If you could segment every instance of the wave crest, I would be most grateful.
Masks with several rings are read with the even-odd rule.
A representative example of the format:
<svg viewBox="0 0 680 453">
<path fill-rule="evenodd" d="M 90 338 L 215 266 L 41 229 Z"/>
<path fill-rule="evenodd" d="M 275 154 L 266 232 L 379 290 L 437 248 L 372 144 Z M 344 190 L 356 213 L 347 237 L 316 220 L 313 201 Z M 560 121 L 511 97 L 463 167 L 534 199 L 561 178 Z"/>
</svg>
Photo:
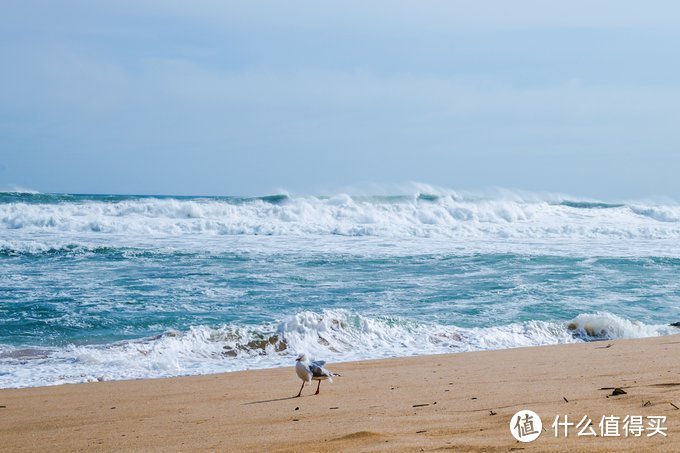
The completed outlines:
<svg viewBox="0 0 680 453">
<path fill-rule="evenodd" d="M 680 207 L 671 205 L 664 206 L 622 205 L 565 201 L 561 202 L 490 199 L 465 199 L 455 195 L 418 194 L 410 197 L 355 197 L 340 195 L 329 198 L 276 196 L 250 199 L 228 199 L 124 198 L 113 201 L 93 200 L 61 201 L 57 203 L 28 203 L 22 202 L 0 203 L 0 228 L 29 232 L 108 233 L 145 236 L 154 235 L 210 234 L 227 235 L 331 235 L 399 237 L 522 238 L 608 238 L 673 239 L 680 238 Z"/>
<path fill-rule="evenodd" d="M 422 323 L 394 318 L 372 318 L 342 310 L 320 312 L 301 312 L 279 322 L 247 327 L 227 325 L 218 327 L 196 326 L 184 332 L 170 331 L 153 338 L 104 345 L 70 346 L 64 348 L 18 349 L 0 345 L 0 363 L 6 371 L 0 374 L 0 387 L 17 387 L 103 380 L 145 378 L 207 373 L 290 365 L 292 357 L 302 351 L 332 361 L 358 360 L 413 355 L 510 348 L 620 338 L 636 338 L 677 333 L 679 329 L 669 326 L 651 325 L 625 319 L 609 313 L 581 314 L 569 322 L 530 321 L 493 327 L 471 328 Z"/>
<path fill-rule="evenodd" d="M 645 324 L 639 321 L 625 319 L 607 312 L 600 312 L 592 314 L 581 314 L 572 320 L 567 325 L 567 329 L 577 337 L 587 341 L 592 341 L 609 339 L 630 338 L 640 338 L 672 334 L 680 332 L 675 327 L 662 325 L 653 325 Z"/>
</svg>

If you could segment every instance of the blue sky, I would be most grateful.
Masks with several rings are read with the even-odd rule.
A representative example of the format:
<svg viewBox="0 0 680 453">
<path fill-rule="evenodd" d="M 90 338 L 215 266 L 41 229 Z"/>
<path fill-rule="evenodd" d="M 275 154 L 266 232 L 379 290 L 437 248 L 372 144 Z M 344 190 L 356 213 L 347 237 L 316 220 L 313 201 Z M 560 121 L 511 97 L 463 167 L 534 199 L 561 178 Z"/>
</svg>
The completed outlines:
<svg viewBox="0 0 680 453">
<path fill-rule="evenodd" d="M 640 198 L 662 196 L 680 200 L 680 77 L 680 7 L 674 2 L 584 1 L 561 2 L 526 1 L 294 2 L 162 1 L 37 1 L 6 2 L 0 21 L 0 189 L 19 187 L 47 192 L 256 195 L 288 190 L 292 193 L 326 194 L 371 184 L 393 187 L 413 181 L 457 189 L 478 189 L 494 186 L 606 199 Z"/>
</svg>

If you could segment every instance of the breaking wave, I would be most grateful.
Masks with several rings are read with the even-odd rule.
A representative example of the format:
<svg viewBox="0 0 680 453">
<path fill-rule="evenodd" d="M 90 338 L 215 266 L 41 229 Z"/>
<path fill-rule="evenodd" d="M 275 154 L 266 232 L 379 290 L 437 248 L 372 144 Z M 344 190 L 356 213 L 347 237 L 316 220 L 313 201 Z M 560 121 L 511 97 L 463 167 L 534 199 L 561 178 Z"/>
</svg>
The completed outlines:
<svg viewBox="0 0 680 453">
<path fill-rule="evenodd" d="M 648 337 L 677 333 L 678 329 L 670 326 L 646 324 L 622 318 L 609 313 L 582 314 L 568 322 L 530 321 L 494 327 L 470 328 L 421 323 L 393 318 L 372 318 L 341 310 L 320 312 L 301 312 L 279 322 L 253 327 L 223 325 L 219 327 L 197 326 L 183 332 L 173 331 L 152 338 L 101 345 L 70 345 L 66 347 L 33 349 L 0 346 L 0 387 L 19 387 L 106 380 L 150 378 L 210 373 L 290 365 L 292 357 L 303 351 L 330 361 L 344 361 L 425 354 L 444 353 L 545 345 L 607 339 Z"/>
<path fill-rule="evenodd" d="M 356 197 L 341 195 L 330 197 L 293 197 L 282 195 L 254 198 L 217 198 L 47 195 L 28 193 L 7 193 L 0 195 L 0 234 L 27 232 L 82 233 L 109 233 L 141 236 L 203 234 L 228 235 L 328 235 L 396 237 L 525 238 L 609 238 L 680 239 L 680 205 L 612 204 L 563 200 L 524 200 L 520 198 L 467 198 L 454 194 L 443 195 L 420 193 L 412 196 Z"/>
</svg>

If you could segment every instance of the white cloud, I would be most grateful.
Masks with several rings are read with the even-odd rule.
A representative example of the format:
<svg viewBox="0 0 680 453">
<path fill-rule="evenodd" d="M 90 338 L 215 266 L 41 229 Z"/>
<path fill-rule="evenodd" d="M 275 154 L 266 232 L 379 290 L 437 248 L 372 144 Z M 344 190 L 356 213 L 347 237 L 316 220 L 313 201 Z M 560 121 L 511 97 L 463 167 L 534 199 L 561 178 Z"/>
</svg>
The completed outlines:
<svg viewBox="0 0 680 453">
<path fill-rule="evenodd" d="M 154 163 L 173 155 L 177 161 L 206 162 L 207 171 L 247 163 L 259 174 L 261 162 L 272 162 L 258 185 L 282 173 L 307 177 L 306 165 L 349 174 L 371 157 L 370 169 L 388 162 L 380 171 L 381 181 L 407 174 L 420 164 L 420 180 L 458 168 L 463 156 L 484 168 L 475 175 L 460 169 L 460 176 L 503 183 L 507 167 L 523 157 L 535 166 L 533 156 L 563 153 L 541 167 L 590 168 L 573 160 L 573 153 L 598 153 L 603 171 L 608 171 L 612 156 L 635 155 L 640 162 L 647 152 L 671 155 L 680 141 L 680 86 L 673 76 L 677 68 L 672 57 L 680 15 L 672 13 L 675 4 L 610 2 L 386 2 L 247 2 L 126 0 L 106 3 L 74 2 L 40 4 L 41 15 L 30 14 L 36 4 L 21 4 L 0 19 L 4 39 L 0 45 L 0 129 L 4 134 L 2 146 L 18 155 L 26 173 L 37 179 L 39 163 L 45 176 L 61 165 L 55 179 L 70 173 L 69 153 L 91 157 L 91 163 L 119 164 L 127 172 L 127 162 L 137 159 L 140 173 L 156 168 Z M 234 184 L 254 184 L 253 175 L 233 174 Z M 660 159 L 657 168 L 675 168 Z M 528 171 L 509 182 L 527 180 Z M 628 33 L 631 28 L 652 29 Z M 529 177 L 543 181 L 538 173 Z"/>
<path fill-rule="evenodd" d="M 76 118 L 97 115 L 131 115 L 130 119 L 118 118 L 117 123 L 138 122 L 139 117 L 157 116 L 154 121 L 190 119 L 195 123 L 215 124 L 215 117 L 232 118 L 232 124 L 241 122 L 240 113 L 246 107 L 264 119 L 275 120 L 284 128 L 286 123 L 301 124 L 309 120 L 309 111 L 332 120 L 343 114 L 345 124 L 361 124 L 368 119 L 376 123 L 417 124 L 424 131 L 438 130 L 445 136 L 447 126 L 462 122 L 480 130 L 502 131 L 543 140 L 559 137 L 575 139 L 613 134 L 620 137 L 651 134 L 650 140 L 678 139 L 675 125 L 680 119 L 680 91 L 674 87 L 655 87 L 593 84 L 572 80 L 521 87 L 487 77 L 478 78 L 404 73 L 378 74 L 363 70 L 327 71 L 309 69 L 220 71 L 189 60 L 156 58 L 143 60 L 132 72 L 111 60 L 70 49 L 56 47 L 45 50 L 13 49 L 17 53 L 26 52 L 34 57 L 26 65 L 6 71 L 0 76 L 0 98 L 4 104 L 18 110 L 49 111 L 67 111 Z M 7 56 L 7 45 L 1 50 Z"/>
</svg>

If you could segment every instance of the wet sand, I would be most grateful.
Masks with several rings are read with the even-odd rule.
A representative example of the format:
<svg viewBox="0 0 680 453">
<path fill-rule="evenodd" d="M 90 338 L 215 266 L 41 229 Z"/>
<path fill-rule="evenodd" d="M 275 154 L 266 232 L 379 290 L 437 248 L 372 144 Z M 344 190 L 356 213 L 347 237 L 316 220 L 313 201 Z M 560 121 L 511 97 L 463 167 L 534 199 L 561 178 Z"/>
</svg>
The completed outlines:
<svg viewBox="0 0 680 453">
<path fill-rule="evenodd" d="M 306 387 L 301 398 L 295 398 L 300 384 L 292 366 L 284 368 L 166 379 L 94 383 L 37 388 L 0 390 L 0 451 L 191 451 L 426 451 L 435 450 L 470 451 L 487 450 L 560 451 L 680 451 L 680 335 L 667 337 L 380 360 L 327 365 L 330 369 L 343 375 L 332 384 L 322 382 L 320 395 L 313 395 L 315 387 Z M 509 427 L 513 414 L 527 408 L 540 415 L 544 425 L 540 437 L 531 443 L 521 443 L 511 436 Z M 552 424 L 556 416 L 577 423 L 587 415 L 597 436 L 578 436 L 575 426 L 556 437 Z M 627 416 L 643 416 L 644 430 L 639 437 L 625 437 L 623 419 Z M 599 423 L 603 416 L 618 416 L 619 436 L 602 437 Z M 664 436 L 656 434 L 648 438 L 650 416 L 666 416 Z M 612 396 L 615 387 L 621 387 L 626 393 Z"/>
</svg>

